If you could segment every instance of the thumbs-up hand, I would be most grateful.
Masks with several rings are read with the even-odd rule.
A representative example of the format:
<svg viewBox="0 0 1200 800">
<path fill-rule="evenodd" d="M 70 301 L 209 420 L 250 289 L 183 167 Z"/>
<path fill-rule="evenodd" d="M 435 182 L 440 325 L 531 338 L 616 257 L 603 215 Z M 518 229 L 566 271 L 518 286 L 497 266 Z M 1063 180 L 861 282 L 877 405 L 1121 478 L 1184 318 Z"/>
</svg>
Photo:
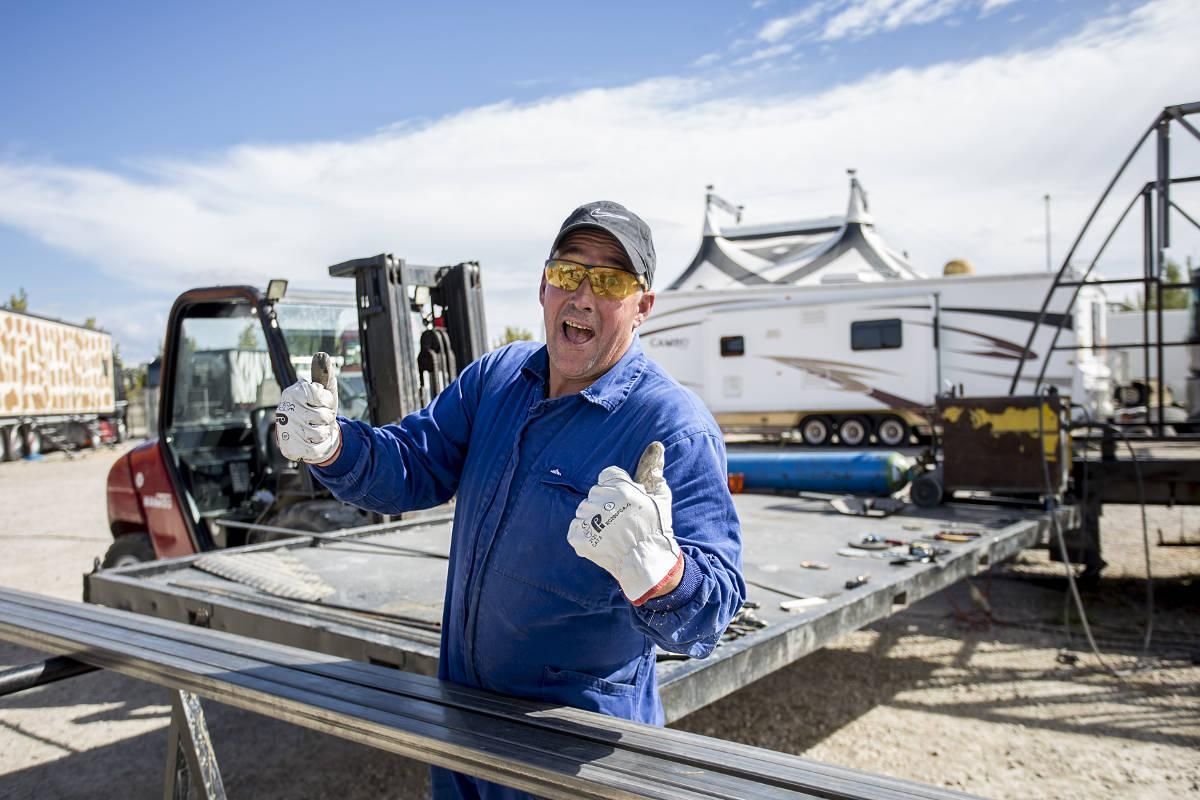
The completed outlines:
<svg viewBox="0 0 1200 800">
<path fill-rule="evenodd" d="M 578 555 L 594 562 L 615 577 L 627 598 L 636 606 L 659 594 L 683 568 L 683 557 L 672 530 L 671 491 L 663 476 L 665 458 L 663 445 L 656 441 L 647 446 L 640 459 L 633 478 L 621 467 L 609 466 L 601 472 L 587 499 L 580 503 L 568 534 L 568 542 Z"/>
<path fill-rule="evenodd" d="M 314 354 L 312 362 L 312 381 L 300 380 L 283 391 L 275 415 L 277 440 L 282 454 L 291 461 L 301 461 L 318 464 L 331 460 L 340 449 L 340 428 L 335 418 L 338 406 L 337 385 L 330 358 L 325 352 Z"/>
</svg>

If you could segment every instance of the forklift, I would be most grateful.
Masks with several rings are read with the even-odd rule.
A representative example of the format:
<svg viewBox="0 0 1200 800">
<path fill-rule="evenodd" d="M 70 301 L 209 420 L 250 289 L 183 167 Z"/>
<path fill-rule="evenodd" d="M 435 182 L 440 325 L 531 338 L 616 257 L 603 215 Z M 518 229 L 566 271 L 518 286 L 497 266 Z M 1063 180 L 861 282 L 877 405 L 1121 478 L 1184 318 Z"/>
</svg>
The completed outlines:
<svg viewBox="0 0 1200 800">
<path fill-rule="evenodd" d="M 100 566 L 107 568 L 243 545 L 287 536 L 286 531 L 327 532 L 381 522 L 383 518 L 336 500 L 311 474 L 306 464 L 289 462 L 279 452 L 274 431 L 275 411 L 282 389 L 309 375 L 312 354 L 324 350 L 338 369 L 340 415 L 378 426 L 396 422 L 429 402 L 487 349 L 479 263 L 465 262 L 443 267 L 415 266 L 387 253 L 330 266 L 330 276 L 354 279 L 355 292 L 288 292 L 286 280 L 271 280 L 265 292 L 250 286 L 222 286 L 187 290 L 173 303 L 165 339 L 156 435 L 115 462 L 107 478 L 108 517 L 113 540 Z"/>
</svg>

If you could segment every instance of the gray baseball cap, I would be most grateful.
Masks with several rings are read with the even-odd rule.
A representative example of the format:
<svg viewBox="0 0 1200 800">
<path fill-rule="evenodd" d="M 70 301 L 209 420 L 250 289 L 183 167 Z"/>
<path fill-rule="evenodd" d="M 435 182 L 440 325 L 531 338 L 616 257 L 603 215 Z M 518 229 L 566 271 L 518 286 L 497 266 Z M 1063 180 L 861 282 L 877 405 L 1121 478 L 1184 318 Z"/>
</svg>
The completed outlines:
<svg viewBox="0 0 1200 800">
<path fill-rule="evenodd" d="M 623 247 L 636 274 L 643 276 L 648 287 L 652 287 L 656 261 L 656 257 L 650 229 L 644 220 L 620 204 L 612 201 L 597 201 L 580 206 L 571 213 L 562 224 L 550 251 L 552 257 L 564 238 L 573 231 L 583 228 L 598 228 L 612 235 Z"/>
</svg>

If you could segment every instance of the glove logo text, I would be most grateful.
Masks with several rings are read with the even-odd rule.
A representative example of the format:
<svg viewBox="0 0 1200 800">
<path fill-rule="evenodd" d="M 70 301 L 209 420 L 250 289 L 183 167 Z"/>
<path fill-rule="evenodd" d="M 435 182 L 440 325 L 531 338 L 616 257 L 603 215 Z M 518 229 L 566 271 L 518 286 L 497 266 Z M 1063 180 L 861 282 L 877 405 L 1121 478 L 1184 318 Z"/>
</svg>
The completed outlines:
<svg viewBox="0 0 1200 800">
<path fill-rule="evenodd" d="M 277 425 L 285 426 L 288 424 L 289 420 L 285 414 L 277 412 L 275 416 L 275 420 Z"/>
<path fill-rule="evenodd" d="M 631 507 L 632 503 L 626 503 L 615 511 L 612 515 L 605 519 L 599 514 L 594 515 L 590 521 L 590 525 L 593 531 L 587 531 L 587 524 L 584 525 L 584 531 L 590 544 L 596 548 L 604 538 L 598 534 L 608 526 L 612 524 L 619 516 Z M 616 505 L 612 503 L 605 503 L 605 509 L 609 510 Z"/>
</svg>

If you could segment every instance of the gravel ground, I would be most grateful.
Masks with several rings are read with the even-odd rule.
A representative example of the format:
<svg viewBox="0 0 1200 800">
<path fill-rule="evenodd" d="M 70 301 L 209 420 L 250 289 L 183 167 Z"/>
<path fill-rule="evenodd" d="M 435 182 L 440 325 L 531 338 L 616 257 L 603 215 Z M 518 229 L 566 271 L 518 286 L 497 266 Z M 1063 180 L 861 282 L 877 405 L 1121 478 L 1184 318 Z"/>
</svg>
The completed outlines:
<svg viewBox="0 0 1200 800">
<path fill-rule="evenodd" d="M 1091 653 L 1069 608 L 1062 568 L 1034 550 L 984 576 L 951 588 L 768 677 L 680 721 L 676 727 L 844 765 L 1000 798 L 1171 798 L 1200 795 L 1200 602 L 1194 581 L 1200 573 L 1200 546 L 1151 546 L 1155 608 L 1150 656 L 1141 655 L 1146 618 L 1145 559 L 1137 507 L 1109 507 L 1102 522 L 1107 569 L 1098 585 L 1083 596 L 1104 663 Z M 160 797 L 169 711 L 167 691 L 102 671 L 0 700 L 0 798 Z M 107 546 L 103 480 L 117 452 L 105 448 L 70 459 L 55 453 L 38 462 L 0 463 L 0 585 L 78 600 L 82 576 Z M 230 797 L 409 798 L 428 794 L 424 765 L 207 702 L 209 724 Z M 1200 541 L 1200 508 L 1149 508 L 1151 539 Z M 40 659 L 35 652 L 0 643 L 0 666 Z"/>
</svg>

